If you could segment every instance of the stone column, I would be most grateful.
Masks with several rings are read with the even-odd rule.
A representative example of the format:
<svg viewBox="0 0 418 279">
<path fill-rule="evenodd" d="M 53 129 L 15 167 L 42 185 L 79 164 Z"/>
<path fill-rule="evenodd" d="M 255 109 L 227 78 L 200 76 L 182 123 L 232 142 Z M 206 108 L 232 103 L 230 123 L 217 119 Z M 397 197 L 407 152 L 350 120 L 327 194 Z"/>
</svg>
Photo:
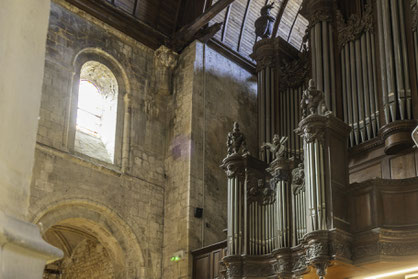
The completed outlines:
<svg viewBox="0 0 418 279">
<path fill-rule="evenodd" d="M 258 141 L 260 146 L 265 142 L 271 142 L 275 133 L 277 132 L 278 121 L 277 117 L 278 107 L 278 97 L 275 93 L 276 89 L 276 60 L 275 62 L 276 44 L 277 40 L 273 39 L 262 39 L 256 43 L 253 49 L 253 54 L 250 55 L 257 63 L 257 83 L 258 123 Z M 272 157 L 264 150 L 260 150 L 260 159 L 266 162 L 272 161 Z"/>
<path fill-rule="evenodd" d="M 30 185 L 34 160 L 34 154 L 42 87 L 46 36 L 50 4 L 49 0 L 30 1 L 22 0 L 5 0 L 0 11 L 0 58 L 2 66 L 0 76 L 0 192 L 0 266 L 0 278 L 42 278 L 44 266 L 49 261 L 62 257 L 62 252 L 44 241 L 37 226 L 26 221 L 26 215 L 28 210 Z"/>
<path fill-rule="evenodd" d="M 173 80 L 172 77 L 174 68 L 177 66 L 178 54 L 170 49 L 163 45 L 155 51 L 154 59 L 155 61 L 155 72 L 156 90 L 158 94 L 167 95 L 171 95 L 172 93 Z"/>
<path fill-rule="evenodd" d="M 311 56 L 312 74 L 312 78 L 317 86 L 317 88 L 325 93 L 325 98 L 326 106 L 336 114 L 337 105 L 336 100 L 337 93 L 336 90 L 336 85 L 334 39 L 334 35 L 332 17 L 332 11 L 334 4 L 334 0 L 308 0 L 306 4 L 307 6 L 306 10 L 309 11 L 309 23 L 308 30 Z"/>
</svg>

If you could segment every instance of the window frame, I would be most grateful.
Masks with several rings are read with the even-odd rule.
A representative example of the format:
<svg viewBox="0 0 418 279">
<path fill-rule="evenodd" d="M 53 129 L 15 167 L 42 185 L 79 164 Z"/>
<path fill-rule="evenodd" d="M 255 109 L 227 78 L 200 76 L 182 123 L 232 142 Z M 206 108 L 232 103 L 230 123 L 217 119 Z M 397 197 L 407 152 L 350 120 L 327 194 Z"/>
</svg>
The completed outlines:
<svg viewBox="0 0 418 279">
<path fill-rule="evenodd" d="M 129 133 L 124 132 L 125 130 L 130 128 L 124 126 L 125 110 L 126 105 L 125 101 L 128 94 L 127 81 L 126 75 L 118 64 L 116 59 L 104 52 L 93 49 L 88 49 L 79 53 L 76 57 L 73 64 L 74 68 L 72 80 L 72 84 L 69 104 L 68 108 L 67 127 L 66 132 L 67 136 L 66 147 L 69 152 L 77 156 L 111 168 L 126 169 L 126 166 L 122 166 L 122 154 L 124 143 L 129 145 L 129 141 L 124 141 L 124 136 L 129 137 Z M 94 61 L 105 65 L 114 75 L 118 84 L 117 101 L 116 125 L 115 140 L 115 149 L 113 163 L 106 162 L 77 151 L 75 149 L 75 144 L 76 128 L 78 104 L 79 87 L 81 70 L 84 64 L 90 61 Z"/>
</svg>

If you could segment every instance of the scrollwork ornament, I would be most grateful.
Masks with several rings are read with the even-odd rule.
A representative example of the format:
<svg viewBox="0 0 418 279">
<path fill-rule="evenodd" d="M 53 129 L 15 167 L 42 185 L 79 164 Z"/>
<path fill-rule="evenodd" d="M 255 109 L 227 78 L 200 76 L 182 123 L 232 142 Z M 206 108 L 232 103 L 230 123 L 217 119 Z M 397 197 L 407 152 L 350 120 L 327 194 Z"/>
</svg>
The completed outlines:
<svg viewBox="0 0 418 279">
<path fill-rule="evenodd" d="M 302 136 L 306 143 L 311 143 L 317 140 L 318 142 L 323 143 L 324 141 L 324 131 L 322 127 L 313 127 L 307 126 L 303 128 L 303 134 Z"/>
</svg>

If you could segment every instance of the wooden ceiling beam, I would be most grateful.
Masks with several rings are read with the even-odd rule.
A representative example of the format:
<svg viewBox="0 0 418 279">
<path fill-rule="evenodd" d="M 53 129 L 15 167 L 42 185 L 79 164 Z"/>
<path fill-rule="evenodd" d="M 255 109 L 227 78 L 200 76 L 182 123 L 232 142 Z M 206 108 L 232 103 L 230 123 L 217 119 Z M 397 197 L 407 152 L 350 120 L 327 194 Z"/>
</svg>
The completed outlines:
<svg viewBox="0 0 418 279">
<path fill-rule="evenodd" d="M 175 35 L 173 39 L 173 46 L 177 52 L 182 49 L 190 42 L 198 31 L 207 24 L 209 23 L 209 21 L 230 4 L 236 0 L 219 0 L 191 23 L 181 28 Z"/>
<path fill-rule="evenodd" d="M 65 0 L 68 2 L 113 27 L 149 47 L 153 49 L 156 49 L 168 40 L 168 36 L 165 35 L 147 24 L 124 12 L 112 5 L 106 2 L 89 0 Z"/>
<path fill-rule="evenodd" d="M 283 0 L 282 4 L 279 9 L 274 25 L 272 36 L 274 39 L 277 35 L 278 28 L 281 20 L 281 18 L 288 3 L 288 0 Z"/>
<path fill-rule="evenodd" d="M 247 3 L 244 14 L 243 19 L 243 21 L 241 25 L 239 37 L 237 47 L 237 51 L 239 52 L 240 50 L 241 42 L 243 34 L 244 29 L 246 24 L 248 12 L 249 12 L 249 8 L 251 4 L 252 0 L 248 0 Z"/>
<path fill-rule="evenodd" d="M 227 27 L 229 22 L 229 18 L 231 9 L 231 5 L 233 5 L 232 4 L 228 5 L 225 15 L 224 23 L 223 26 L 221 36 L 221 41 L 224 42 L 225 36 L 227 31 Z"/>
</svg>

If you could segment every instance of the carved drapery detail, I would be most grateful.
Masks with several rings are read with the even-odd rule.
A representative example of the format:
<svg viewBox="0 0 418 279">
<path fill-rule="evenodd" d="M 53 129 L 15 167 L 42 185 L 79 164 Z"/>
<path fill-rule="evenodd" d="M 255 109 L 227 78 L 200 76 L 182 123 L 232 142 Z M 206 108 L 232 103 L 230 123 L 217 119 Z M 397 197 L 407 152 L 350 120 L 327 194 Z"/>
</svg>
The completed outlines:
<svg viewBox="0 0 418 279">
<path fill-rule="evenodd" d="M 358 39 L 363 33 L 368 32 L 374 33 L 374 23 L 372 6 L 370 3 L 366 4 L 364 12 L 362 16 L 356 14 L 352 14 L 346 22 L 340 10 L 336 10 L 336 18 L 338 37 L 338 45 L 340 50 L 345 44 L 351 41 Z"/>
</svg>

